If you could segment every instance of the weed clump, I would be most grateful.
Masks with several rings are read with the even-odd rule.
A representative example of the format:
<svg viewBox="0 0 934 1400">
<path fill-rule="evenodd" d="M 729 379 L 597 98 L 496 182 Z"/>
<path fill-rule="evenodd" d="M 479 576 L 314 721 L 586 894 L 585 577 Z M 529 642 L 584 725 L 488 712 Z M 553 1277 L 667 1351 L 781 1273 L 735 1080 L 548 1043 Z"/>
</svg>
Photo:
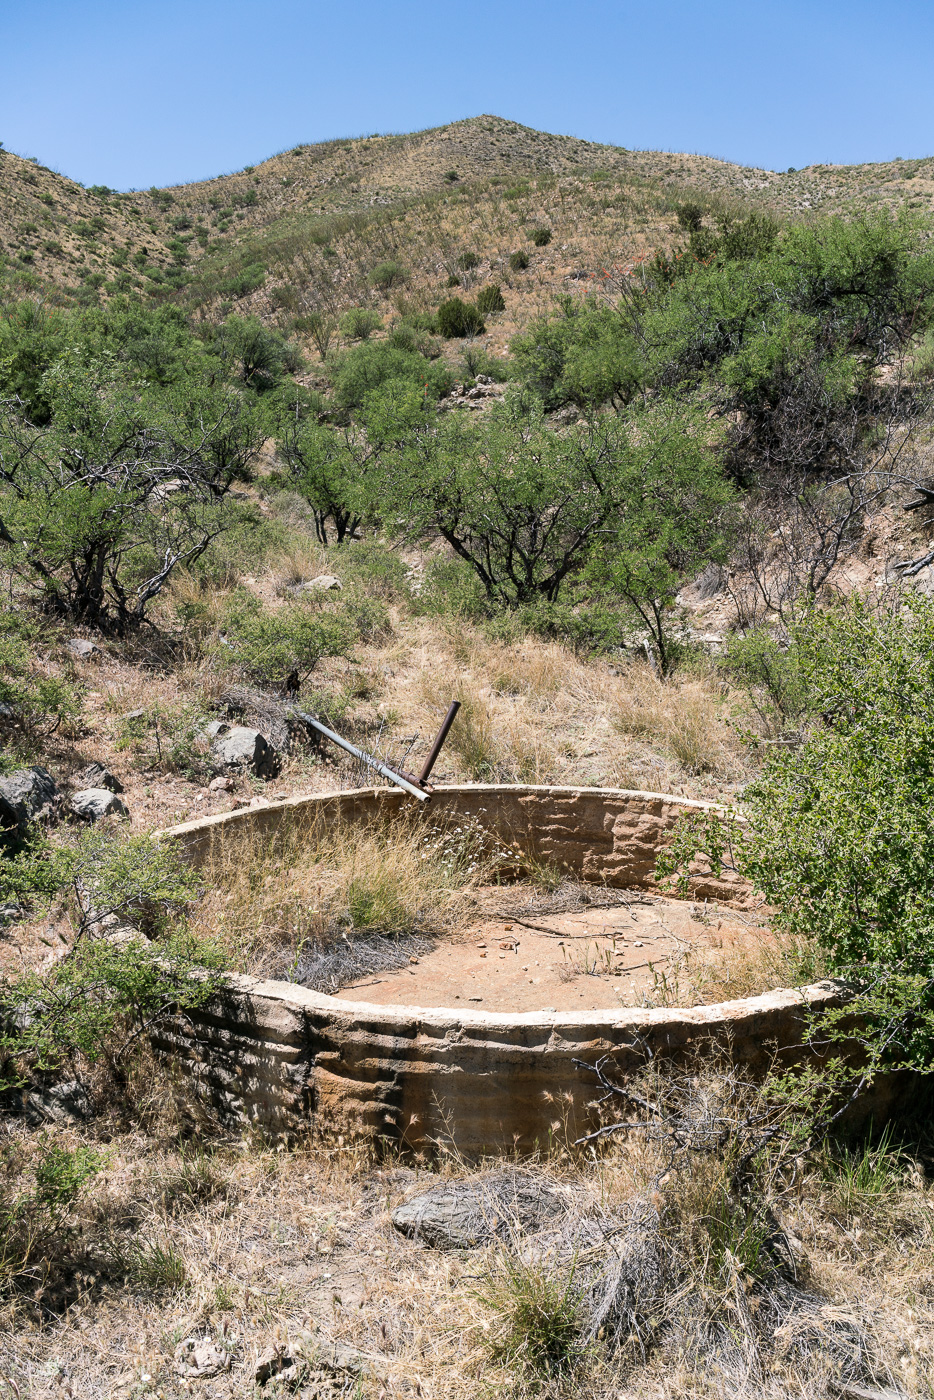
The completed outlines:
<svg viewBox="0 0 934 1400">
<path fill-rule="evenodd" d="M 440 334 L 447 339 L 462 338 L 483 333 L 485 326 L 482 315 L 476 305 L 464 301 L 460 298 L 454 297 L 442 303 L 438 308 L 437 319 Z"/>
<path fill-rule="evenodd" d="M 476 298 L 476 306 L 481 315 L 493 314 L 505 310 L 506 304 L 500 286 L 495 283 L 481 289 Z"/>
</svg>

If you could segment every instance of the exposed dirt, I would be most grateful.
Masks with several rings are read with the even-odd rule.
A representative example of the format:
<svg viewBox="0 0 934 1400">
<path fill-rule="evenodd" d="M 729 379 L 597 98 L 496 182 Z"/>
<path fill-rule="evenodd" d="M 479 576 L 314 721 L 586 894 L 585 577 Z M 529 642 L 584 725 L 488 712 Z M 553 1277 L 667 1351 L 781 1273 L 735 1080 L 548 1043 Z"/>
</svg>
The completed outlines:
<svg viewBox="0 0 934 1400">
<path fill-rule="evenodd" d="M 723 951 L 754 955 L 771 936 L 767 927 L 732 910 L 660 898 L 634 891 L 621 894 L 625 903 L 564 913 L 484 916 L 474 927 L 441 941 L 431 953 L 414 960 L 408 968 L 356 980 L 336 994 L 342 999 L 387 1005 L 458 1006 L 498 1012 L 571 1011 L 639 1005 L 659 997 L 662 983 L 676 984 L 678 969 L 688 954 L 696 960 Z M 495 892 L 502 905 L 502 889 Z"/>
</svg>

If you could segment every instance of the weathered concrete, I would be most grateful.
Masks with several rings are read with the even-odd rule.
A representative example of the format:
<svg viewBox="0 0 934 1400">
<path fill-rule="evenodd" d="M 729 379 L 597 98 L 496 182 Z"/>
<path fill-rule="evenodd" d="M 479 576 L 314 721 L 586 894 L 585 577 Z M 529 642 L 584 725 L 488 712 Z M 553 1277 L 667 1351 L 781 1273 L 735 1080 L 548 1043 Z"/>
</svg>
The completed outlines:
<svg viewBox="0 0 934 1400">
<path fill-rule="evenodd" d="M 185 823 L 166 833 L 179 841 L 194 864 L 201 865 L 237 836 L 258 840 L 292 832 L 321 823 L 370 823 L 391 818 L 403 811 L 426 823 L 454 818 L 474 819 L 539 860 L 561 866 L 586 881 L 619 887 L 653 888 L 655 860 L 679 818 L 715 809 L 714 804 L 661 794 L 626 790 L 478 784 L 438 787 L 430 805 L 417 809 L 411 798 L 399 790 L 368 788 L 292 799 Z M 750 890 L 736 877 L 726 872 L 718 879 L 699 869 L 691 884 L 691 895 L 742 907 L 750 902 Z"/>
<path fill-rule="evenodd" d="M 447 1008 L 395 1007 L 344 1001 L 294 985 L 235 976 L 226 991 L 186 1021 L 154 1033 L 156 1049 L 178 1059 L 229 1119 L 287 1133 L 305 1121 L 324 1128 L 421 1149 L 444 1139 L 465 1154 L 543 1146 L 554 1137 L 577 1136 L 594 1122 L 594 1079 L 575 1063 L 607 1057 L 622 1070 L 638 1065 L 648 1050 L 678 1059 L 700 1051 L 728 1050 L 754 1073 L 765 1068 L 774 1052 L 798 1044 L 803 1006 L 827 1003 L 838 995 L 833 984 L 773 992 L 744 1000 L 686 1009 L 611 1009 L 593 1012 L 500 1014 Z M 439 789 L 427 817 L 474 817 L 537 858 L 563 864 L 585 879 L 620 886 L 651 886 L 655 857 L 680 814 L 703 810 L 708 805 L 658 794 L 606 790 L 476 785 Z M 361 790 L 281 802 L 185 824 L 163 834 L 178 839 L 190 860 L 202 865 L 231 839 L 264 839 L 322 821 L 369 823 L 398 812 L 406 797 L 386 790 Z M 743 905 L 751 894 L 737 881 L 698 873 L 693 895 Z"/>
</svg>

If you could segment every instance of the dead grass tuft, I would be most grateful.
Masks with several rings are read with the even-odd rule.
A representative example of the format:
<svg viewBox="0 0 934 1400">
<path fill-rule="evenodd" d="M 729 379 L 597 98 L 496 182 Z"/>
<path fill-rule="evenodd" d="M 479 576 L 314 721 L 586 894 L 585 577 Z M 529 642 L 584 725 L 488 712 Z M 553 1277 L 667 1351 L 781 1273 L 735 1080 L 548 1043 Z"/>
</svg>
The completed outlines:
<svg viewBox="0 0 934 1400">
<path fill-rule="evenodd" d="M 241 967 L 259 975 L 288 976 L 330 991 L 364 971 L 405 963 L 415 949 L 410 940 L 430 938 L 453 926 L 475 907 L 477 889 L 494 879 L 505 864 L 515 865 L 515 853 L 493 841 L 480 826 L 464 821 L 454 826 L 434 826 L 416 816 L 381 828 L 362 830 L 351 825 L 324 826 L 272 840 L 262 850 L 247 846 L 223 852 L 205 871 L 210 892 L 199 915 L 199 932 L 218 937 Z"/>
</svg>

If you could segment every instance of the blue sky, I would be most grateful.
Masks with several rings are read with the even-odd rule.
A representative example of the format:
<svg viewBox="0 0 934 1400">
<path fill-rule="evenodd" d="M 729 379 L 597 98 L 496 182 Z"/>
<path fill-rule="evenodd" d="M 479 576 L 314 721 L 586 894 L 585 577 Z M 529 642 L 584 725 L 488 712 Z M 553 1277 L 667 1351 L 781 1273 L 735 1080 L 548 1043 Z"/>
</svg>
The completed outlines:
<svg viewBox="0 0 934 1400">
<path fill-rule="evenodd" d="M 0 140 L 83 182 L 126 188 L 182 182 L 236 169 L 299 142 L 376 132 L 416 130 L 486 111 L 549 131 L 633 147 L 695 151 L 779 169 L 820 161 L 845 163 L 934 154 L 934 4 L 929 0 L 850 1 L 671 0 L 661 4 L 489 0 L 452 5 L 336 0 L 148 0 L 6 0 L 0 9 L 4 75 L 0 99 Z"/>
</svg>

